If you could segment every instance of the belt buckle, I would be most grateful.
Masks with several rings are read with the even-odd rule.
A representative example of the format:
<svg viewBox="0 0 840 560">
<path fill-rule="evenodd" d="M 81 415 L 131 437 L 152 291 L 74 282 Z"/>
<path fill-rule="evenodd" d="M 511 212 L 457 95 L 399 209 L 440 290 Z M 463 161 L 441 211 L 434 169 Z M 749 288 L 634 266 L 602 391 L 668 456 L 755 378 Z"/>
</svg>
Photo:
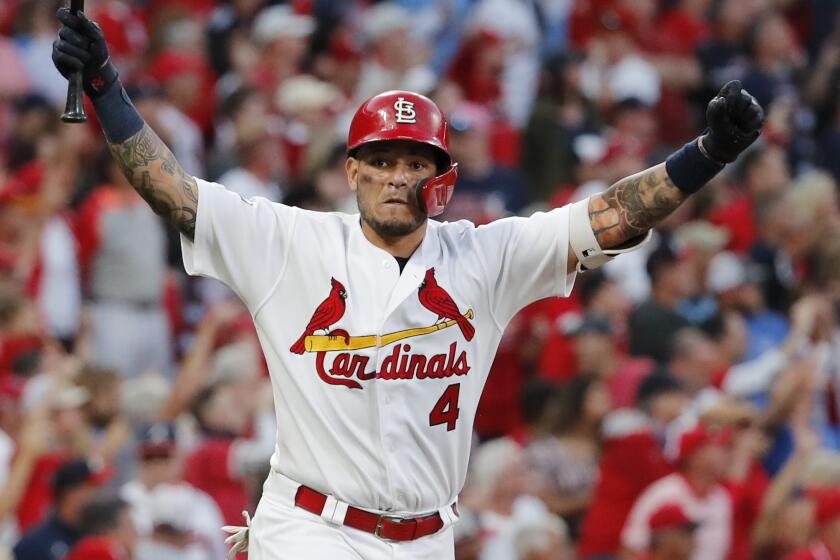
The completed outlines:
<svg viewBox="0 0 840 560">
<path fill-rule="evenodd" d="M 389 539 L 381 536 L 381 532 L 383 525 L 383 521 L 387 520 L 392 522 L 399 523 L 403 523 L 407 521 L 400 517 L 390 516 L 382 514 L 378 516 L 377 521 L 376 527 L 374 531 L 374 535 L 384 541 L 393 541 L 393 539 Z"/>
</svg>

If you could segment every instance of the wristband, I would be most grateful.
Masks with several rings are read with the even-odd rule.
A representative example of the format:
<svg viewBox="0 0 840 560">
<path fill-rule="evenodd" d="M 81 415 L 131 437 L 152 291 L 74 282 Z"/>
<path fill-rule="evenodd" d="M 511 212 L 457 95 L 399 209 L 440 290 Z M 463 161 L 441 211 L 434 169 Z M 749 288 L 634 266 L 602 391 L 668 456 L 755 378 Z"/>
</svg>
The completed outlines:
<svg viewBox="0 0 840 560">
<path fill-rule="evenodd" d="M 100 125 L 109 144 L 121 144 L 141 130 L 145 123 L 132 103 L 118 79 L 100 95 L 92 100 Z"/>
<path fill-rule="evenodd" d="M 671 180 L 680 190 L 689 194 L 695 193 L 722 170 L 726 165 L 713 160 L 702 152 L 699 146 L 699 139 L 695 140 L 687 144 L 666 159 L 666 171 Z"/>
<path fill-rule="evenodd" d="M 110 56 L 96 71 L 93 75 L 86 76 L 83 87 L 86 94 L 92 99 L 94 99 L 103 94 L 110 89 L 112 85 L 117 84 L 119 75 L 115 67 L 110 61 Z"/>
</svg>

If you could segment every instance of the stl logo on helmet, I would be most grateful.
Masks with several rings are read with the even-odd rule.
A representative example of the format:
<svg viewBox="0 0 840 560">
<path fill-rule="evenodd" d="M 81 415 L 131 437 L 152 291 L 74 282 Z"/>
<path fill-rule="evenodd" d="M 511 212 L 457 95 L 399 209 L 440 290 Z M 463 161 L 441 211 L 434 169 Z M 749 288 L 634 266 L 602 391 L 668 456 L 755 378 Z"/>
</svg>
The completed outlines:
<svg viewBox="0 0 840 560">
<path fill-rule="evenodd" d="M 416 112 L 414 109 L 414 102 L 406 101 L 404 97 L 398 97 L 393 106 L 396 113 L 396 123 L 407 124 L 416 124 Z"/>
</svg>

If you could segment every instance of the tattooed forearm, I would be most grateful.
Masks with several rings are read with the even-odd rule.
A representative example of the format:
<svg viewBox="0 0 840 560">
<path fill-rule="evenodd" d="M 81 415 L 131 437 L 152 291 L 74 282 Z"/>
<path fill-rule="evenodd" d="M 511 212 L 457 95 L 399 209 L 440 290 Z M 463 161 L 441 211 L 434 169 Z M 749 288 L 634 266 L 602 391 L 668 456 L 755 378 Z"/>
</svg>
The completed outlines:
<svg viewBox="0 0 840 560">
<path fill-rule="evenodd" d="M 689 196 L 676 187 L 668 176 L 664 164 L 660 164 L 643 172 L 621 180 L 606 191 L 591 198 L 589 204 L 589 212 L 591 223 L 597 239 L 602 248 L 615 248 L 632 239 L 644 234 L 674 211 Z"/>
<path fill-rule="evenodd" d="M 109 146 L 123 173 L 135 189 L 149 204 L 154 212 L 165 218 L 169 223 L 191 239 L 194 237 L 198 199 L 198 189 L 194 178 L 186 173 L 178 163 L 173 154 L 149 126 L 145 125 L 139 132 L 121 144 L 113 144 Z"/>
</svg>

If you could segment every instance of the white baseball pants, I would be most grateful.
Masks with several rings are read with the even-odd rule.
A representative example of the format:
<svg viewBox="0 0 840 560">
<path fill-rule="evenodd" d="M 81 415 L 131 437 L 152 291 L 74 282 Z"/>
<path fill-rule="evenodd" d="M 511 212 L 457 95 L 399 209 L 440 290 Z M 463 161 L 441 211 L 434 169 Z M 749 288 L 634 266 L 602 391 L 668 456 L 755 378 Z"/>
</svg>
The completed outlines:
<svg viewBox="0 0 840 560">
<path fill-rule="evenodd" d="M 446 560 L 454 560 L 454 548 L 453 531 L 451 524 L 434 534 L 413 541 L 401 542 L 386 541 L 369 533 L 341 525 L 332 524 L 321 517 L 295 506 L 294 499 L 299 484 L 272 470 L 265 483 L 263 493 L 250 528 L 248 560 Z"/>
</svg>

